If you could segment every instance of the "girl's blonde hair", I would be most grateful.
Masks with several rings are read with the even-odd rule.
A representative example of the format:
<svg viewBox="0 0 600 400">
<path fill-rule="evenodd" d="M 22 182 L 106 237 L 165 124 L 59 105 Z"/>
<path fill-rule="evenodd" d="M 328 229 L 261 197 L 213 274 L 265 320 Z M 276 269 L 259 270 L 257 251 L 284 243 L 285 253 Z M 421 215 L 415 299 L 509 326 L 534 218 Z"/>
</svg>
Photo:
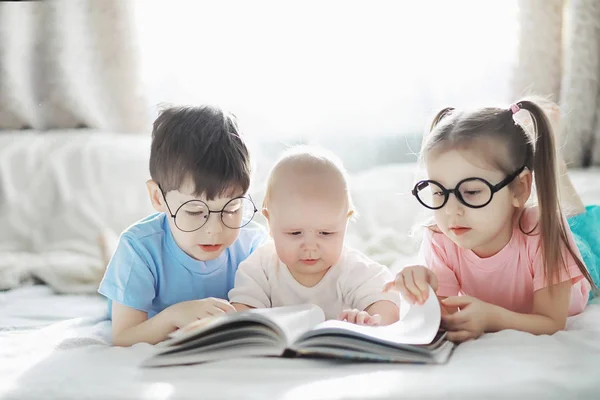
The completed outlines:
<svg viewBox="0 0 600 400">
<path fill-rule="evenodd" d="M 595 291 L 598 291 L 586 267 L 569 242 L 559 199 L 555 141 L 552 126 L 541 104 L 533 99 L 525 99 L 507 108 L 483 108 L 468 112 L 458 111 L 452 108 L 445 108 L 438 112 L 431 124 L 429 133 L 424 137 L 420 160 L 425 161 L 432 153 L 456 148 L 471 148 L 480 144 L 479 150 L 484 153 L 485 159 L 500 170 L 509 175 L 524 165 L 533 173 L 537 194 L 539 213 L 538 225 L 524 234 L 531 234 L 536 227 L 542 236 L 542 254 L 547 282 L 549 286 L 558 282 L 561 267 L 567 270 L 566 260 L 562 255 L 562 249 L 566 248 L 576 262 L 581 272 Z M 525 110 L 529 112 L 532 123 L 531 136 L 512 117 L 517 110 Z M 490 139 L 503 143 L 507 151 L 493 151 L 489 144 Z"/>
</svg>

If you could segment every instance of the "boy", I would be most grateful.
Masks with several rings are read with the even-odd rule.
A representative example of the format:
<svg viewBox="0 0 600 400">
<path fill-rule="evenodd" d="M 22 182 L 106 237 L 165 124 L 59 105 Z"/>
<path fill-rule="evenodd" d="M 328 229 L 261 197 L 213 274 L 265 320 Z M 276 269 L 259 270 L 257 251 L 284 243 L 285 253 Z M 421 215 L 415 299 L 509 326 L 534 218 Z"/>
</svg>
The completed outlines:
<svg viewBox="0 0 600 400">
<path fill-rule="evenodd" d="M 169 333 L 198 319 L 236 310 L 226 301 L 228 291 L 232 288 L 238 265 L 267 237 L 257 224 L 250 224 L 257 210 L 247 193 L 250 183 L 250 164 L 248 150 L 241 136 L 235 117 L 216 107 L 196 107 L 172 108 L 164 110 L 154 122 L 150 158 L 150 180 L 146 183 L 150 199 L 156 213 L 136 223 L 123 232 L 98 291 L 108 298 L 112 313 L 113 345 L 128 346 L 141 342 L 155 344 L 167 338 Z"/>
</svg>

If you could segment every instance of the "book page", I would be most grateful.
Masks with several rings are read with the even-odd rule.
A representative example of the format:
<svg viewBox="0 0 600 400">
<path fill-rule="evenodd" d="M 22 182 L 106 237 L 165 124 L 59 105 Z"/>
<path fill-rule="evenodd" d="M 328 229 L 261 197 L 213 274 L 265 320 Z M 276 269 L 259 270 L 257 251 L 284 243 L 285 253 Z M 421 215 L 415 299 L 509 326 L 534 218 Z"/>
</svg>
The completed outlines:
<svg viewBox="0 0 600 400">
<path fill-rule="evenodd" d="M 427 344 L 433 341 L 439 331 L 441 320 L 441 307 L 436 294 L 433 289 L 429 286 L 429 297 L 423 305 L 410 304 L 404 299 L 402 299 L 402 307 L 408 307 L 409 309 L 400 321 L 385 328 L 396 331 L 397 336 L 406 344 Z"/>
<path fill-rule="evenodd" d="M 303 304 L 294 306 L 278 307 L 267 309 L 257 309 L 252 311 L 258 312 L 266 316 L 281 329 L 288 344 L 292 343 L 301 335 L 325 320 L 324 312 L 318 306 L 311 304 Z"/>
<path fill-rule="evenodd" d="M 158 345 L 158 347 L 165 347 L 177 345 L 187 340 L 214 332 L 224 331 L 242 322 L 252 322 L 259 326 L 261 325 L 270 330 L 284 343 L 291 343 L 299 336 L 325 320 L 323 311 L 317 306 L 310 304 L 292 306 L 257 309 L 253 309 L 237 313 L 221 315 L 214 317 L 209 317 L 193 322 L 171 334 L 170 339 Z"/>
<path fill-rule="evenodd" d="M 193 363 L 220 360 L 233 357 L 268 356 L 280 356 L 290 344 L 299 336 L 324 320 L 324 313 L 318 306 L 306 304 L 295 306 L 259 309 L 254 309 L 236 313 L 221 315 L 214 318 L 207 318 L 191 324 L 181 329 L 165 342 L 156 346 L 154 354 L 142 363 L 142 366 L 161 366 Z"/>
<path fill-rule="evenodd" d="M 391 325 L 377 327 L 356 325 L 348 322 L 332 320 L 321 323 L 308 333 L 300 338 L 300 341 L 316 335 L 329 333 L 336 334 L 350 333 L 354 336 L 361 336 L 374 340 L 396 344 L 424 345 L 431 343 L 438 332 L 441 319 L 441 311 L 439 301 L 434 291 L 430 287 L 430 293 L 427 301 L 422 305 L 409 305 L 404 299 L 400 307 L 410 307 L 406 313 L 403 313 L 403 318 L 398 322 Z"/>
</svg>

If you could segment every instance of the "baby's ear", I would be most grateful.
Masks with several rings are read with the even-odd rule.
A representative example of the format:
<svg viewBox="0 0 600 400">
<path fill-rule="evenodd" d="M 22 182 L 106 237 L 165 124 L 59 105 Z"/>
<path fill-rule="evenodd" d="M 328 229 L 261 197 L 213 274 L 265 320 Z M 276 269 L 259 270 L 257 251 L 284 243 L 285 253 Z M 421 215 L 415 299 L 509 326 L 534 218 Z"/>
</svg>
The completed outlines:
<svg viewBox="0 0 600 400">
<path fill-rule="evenodd" d="M 159 212 L 165 212 L 166 208 L 164 203 L 165 201 L 161 190 L 156 182 L 152 180 L 148 180 L 146 183 L 147 188 L 151 203 L 154 209 Z"/>
<path fill-rule="evenodd" d="M 267 208 L 263 208 L 261 212 L 267 221 L 267 223 L 269 230 L 269 234 L 272 238 L 272 231 L 270 225 L 269 214 Z"/>
</svg>

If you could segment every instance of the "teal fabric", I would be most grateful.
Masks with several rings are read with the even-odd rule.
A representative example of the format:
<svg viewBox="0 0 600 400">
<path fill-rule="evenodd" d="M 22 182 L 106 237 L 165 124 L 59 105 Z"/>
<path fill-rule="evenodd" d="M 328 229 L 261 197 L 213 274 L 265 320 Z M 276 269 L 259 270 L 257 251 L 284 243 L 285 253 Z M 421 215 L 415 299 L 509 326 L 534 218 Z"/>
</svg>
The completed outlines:
<svg viewBox="0 0 600 400">
<path fill-rule="evenodd" d="M 568 222 L 571 230 L 574 236 L 575 242 L 582 255 L 585 264 L 596 286 L 600 286 L 600 206 L 592 205 L 594 206 L 587 206 L 585 213 L 568 218 Z M 590 300 L 595 296 L 592 291 L 590 293 Z"/>
</svg>

